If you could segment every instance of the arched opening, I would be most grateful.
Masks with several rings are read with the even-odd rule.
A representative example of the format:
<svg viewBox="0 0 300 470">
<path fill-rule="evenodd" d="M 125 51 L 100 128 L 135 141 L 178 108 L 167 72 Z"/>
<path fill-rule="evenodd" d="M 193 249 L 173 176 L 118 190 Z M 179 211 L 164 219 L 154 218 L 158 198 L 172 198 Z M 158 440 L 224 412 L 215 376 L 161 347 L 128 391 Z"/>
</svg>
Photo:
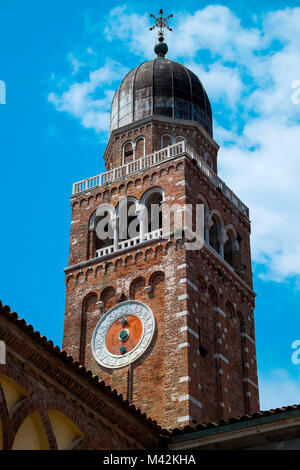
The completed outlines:
<svg viewBox="0 0 300 470">
<path fill-rule="evenodd" d="M 182 136 L 177 136 L 176 139 L 176 143 L 183 142 L 187 143 L 186 142 L 186 138 Z"/>
<path fill-rule="evenodd" d="M 39 414 L 36 412 L 26 417 L 17 432 L 12 448 L 12 450 L 50 450 L 49 442 L 47 436 L 45 429 Z"/>
<path fill-rule="evenodd" d="M 137 202 L 133 197 L 132 199 L 128 198 L 121 201 L 117 209 L 118 223 L 118 233 L 119 247 L 123 248 L 122 247 L 122 242 L 129 240 L 133 238 L 139 237 L 140 231 L 140 223 L 138 218 L 137 207 Z"/>
<path fill-rule="evenodd" d="M 204 153 L 204 158 L 207 165 L 211 168 L 213 168 L 212 162 L 212 158 L 211 157 L 208 153 Z"/>
<path fill-rule="evenodd" d="M 108 212 L 106 212 L 99 218 L 98 223 L 100 222 L 101 226 L 103 226 L 103 230 L 95 232 L 96 238 L 95 249 L 98 250 L 113 245 L 113 237 L 111 225 L 109 219 L 110 217 Z M 102 239 L 102 235 L 103 233 L 103 237 Z"/>
<path fill-rule="evenodd" d="M 220 249 L 219 237 L 220 229 L 221 225 L 219 219 L 214 215 L 213 214 L 212 219 L 213 224 L 210 228 L 209 233 L 209 243 L 212 248 L 218 253 L 219 253 Z"/>
<path fill-rule="evenodd" d="M 51 423 L 51 426 L 55 435 L 58 450 L 71 450 L 75 446 L 79 439 L 83 437 L 83 433 L 79 428 L 69 417 L 62 413 L 56 410 L 49 410 L 48 413 L 49 419 Z"/>
<path fill-rule="evenodd" d="M 162 136 L 161 141 L 161 148 L 164 148 L 172 145 L 173 141 L 172 143 L 172 137 L 170 135 L 166 134 Z"/>
<path fill-rule="evenodd" d="M 98 309 L 96 304 L 97 300 L 97 294 L 91 293 L 84 299 L 82 309 L 81 327 L 80 340 L 80 345 L 79 358 L 80 364 L 85 365 L 85 356 L 87 341 L 88 319 L 89 313 L 93 312 Z"/>
<path fill-rule="evenodd" d="M 224 245 L 224 260 L 234 268 L 238 267 L 237 266 L 238 243 L 238 242 L 233 232 L 234 231 L 228 230 L 227 233 L 228 238 Z"/>
<path fill-rule="evenodd" d="M 147 232 L 149 233 L 157 230 L 162 229 L 162 205 L 163 197 L 161 192 L 157 191 L 158 192 L 152 192 L 147 198 L 145 204 L 147 211 L 148 217 L 148 221 Z"/>
<path fill-rule="evenodd" d="M 162 299 L 165 295 L 164 288 L 164 283 L 165 277 L 164 272 L 160 271 L 159 271 L 152 274 L 149 281 L 149 285 L 151 286 L 151 293 L 152 295 Z"/>
<path fill-rule="evenodd" d="M 112 287 L 108 287 L 104 289 L 101 294 L 100 299 L 103 303 L 104 308 L 107 310 L 108 310 L 114 306 L 117 303 L 116 298 L 116 293 L 114 288 Z"/>
<path fill-rule="evenodd" d="M 123 164 L 129 163 L 129 162 L 133 161 L 133 154 L 134 154 L 133 150 L 133 146 L 132 142 L 128 142 L 124 144 L 123 151 Z"/>
<path fill-rule="evenodd" d="M 144 137 L 139 137 L 136 141 L 135 155 L 135 159 L 141 158 L 141 157 L 145 156 L 145 141 Z"/>
<path fill-rule="evenodd" d="M 144 292 L 145 286 L 145 279 L 141 277 L 138 278 L 132 281 L 130 288 L 130 298 L 134 300 L 139 299 L 137 300 L 144 301 L 145 299 L 145 290 Z"/>
</svg>

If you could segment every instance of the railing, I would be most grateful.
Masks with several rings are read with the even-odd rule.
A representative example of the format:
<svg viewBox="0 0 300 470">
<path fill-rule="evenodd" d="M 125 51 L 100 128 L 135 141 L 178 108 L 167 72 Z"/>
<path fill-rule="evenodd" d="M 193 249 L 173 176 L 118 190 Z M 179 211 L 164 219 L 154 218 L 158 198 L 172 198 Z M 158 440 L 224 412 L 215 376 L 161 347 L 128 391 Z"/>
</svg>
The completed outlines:
<svg viewBox="0 0 300 470">
<path fill-rule="evenodd" d="M 117 245 L 118 249 L 116 250 L 114 245 L 110 245 L 110 246 L 99 249 L 96 252 L 96 257 L 99 257 L 106 256 L 112 253 L 130 248 L 140 244 L 141 243 L 152 240 L 157 239 L 162 237 L 162 233 L 163 233 L 162 229 L 158 229 L 151 232 L 146 233 L 143 237 L 139 236 L 138 237 L 134 237 L 130 239 L 122 241 L 119 241 Z"/>
<path fill-rule="evenodd" d="M 73 194 L 77 194 L 91 189 L 97 187 L 110 183 L 118 179 L 157 165 L 162 162 L 169 160 L 184 154 L 196 162 L 198 166 L 201 170 L 226 197 L 245 215 L 249 218 L 249 209 L 234 193 L 216 174 L 206 163 L 190 146 L 183 141 L 167 147 L 155 152 L 150 155 L 141 158 L 134 161 L 87 179 L 78 182 L 73 185 Z"/>
</svg>

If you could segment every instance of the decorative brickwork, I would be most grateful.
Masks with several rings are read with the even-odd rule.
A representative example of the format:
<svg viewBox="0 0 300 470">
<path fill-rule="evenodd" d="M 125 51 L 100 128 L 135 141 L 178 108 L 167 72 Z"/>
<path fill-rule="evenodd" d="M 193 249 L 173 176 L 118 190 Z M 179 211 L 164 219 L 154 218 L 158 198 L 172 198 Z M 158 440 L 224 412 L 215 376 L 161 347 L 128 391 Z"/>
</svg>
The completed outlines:
<svg viewBox="0 0 300 470">
<path fill-rule="evenodd" d="M 70 448 L 75 449 L 154 449 L 158 447 L 160 429 L 149 419 L 110 388 L 77 363 L 63 351 L 53 346 L 52 342 L 41 336 L 15 314 L 10 312 L 8 307 L 2 307 L 0 302 L 0 338 L 5 342 L 7 351 L 7 360 L 5 365 L 0 365 L 0 435 L 2 429 L 2 448 L 6 450 L 19 448 L 28 449 L 33 432 L 33 428 L 20 440 L 20 433 L 27 418 L 36 417 L 42 422 L 38 433 L 45 432 L 47 445 L 39 448 L 44 449 Z M 77 437 L 66 447 L 58 428 L 61 424 L 65 435 L 69 427 Z"/>
</svg>

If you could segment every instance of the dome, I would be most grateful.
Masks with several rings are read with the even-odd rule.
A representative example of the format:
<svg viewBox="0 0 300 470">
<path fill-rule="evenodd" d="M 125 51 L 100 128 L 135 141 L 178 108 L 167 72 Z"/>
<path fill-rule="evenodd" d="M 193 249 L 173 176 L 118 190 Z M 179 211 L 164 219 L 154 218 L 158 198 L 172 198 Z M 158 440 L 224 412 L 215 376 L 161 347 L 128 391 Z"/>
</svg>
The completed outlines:
<svg viewBox="0 0 300 470">
<path fill-rule="evenodd" d="M 186 120 L 195 121 L 201 124 L 212 137 L 212 114 L 210 102 L 203 86 L 197 76 L 183 65 L 163 57 L 159 57 L 153 60 L 145 62 L 132 70 L 126 75 L 114 96 L 111 109 L 111 131 L 132 123 L 149 116 L 162 116 Z"/>
</svg>

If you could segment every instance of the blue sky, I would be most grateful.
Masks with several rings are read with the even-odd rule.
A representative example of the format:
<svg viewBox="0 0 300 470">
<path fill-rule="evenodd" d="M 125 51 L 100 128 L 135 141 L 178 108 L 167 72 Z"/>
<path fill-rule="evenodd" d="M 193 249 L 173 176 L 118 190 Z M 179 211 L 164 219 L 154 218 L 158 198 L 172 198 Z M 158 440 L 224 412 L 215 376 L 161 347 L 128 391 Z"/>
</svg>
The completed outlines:
<svg viewBox="0 0 300 470">
<path fill-rule="evenodd" d="M 300 224 L 299 220 L 300 128 L 300 106 L 292 103 L 292 83 L 300 79 L 300 2 L 268 1 L 236 2 L 232 1 L 201 3 L 195 1 L 177 2 L 153 3 L 149 12 L 147 2 L 100 2 L 96 0 L 52 2 L 0 0 L 0 80 L 5 81 L 7 89 L 6 105 L 0 105 L 1 218 L 0 244 L 1 282 L 0 298 L 36 329 L 61 346 L 65 291 L 63 269 L 67 264 L 70 223 L 70 194 L 73 182 L 96 174 L 104 168 L 102 157 L 107 142 L 110 101 L 124 74 L 142 61 L 153 58 L 154 35 L 146 30 L 150 25 L 147 14 L 163 7 L 167 13 L 175 12 L 173 23 L 174 32 L 168 34 L 169 58 L 180 61 L 197 73 L 205 86 L 212 103 L 214 118 L 215 139 L 221 146 L 219 157 L 219 174 L 250 208 L 252 224 L 252 243 L 254 287 L 257 294 L 256 309 L 256 330 L 261 402 L 263 408 L 300 402 L 300 366 L 291 362 L 292 342 L 300 338 L 299 304 L 300 300 Z"/>
</svg>

